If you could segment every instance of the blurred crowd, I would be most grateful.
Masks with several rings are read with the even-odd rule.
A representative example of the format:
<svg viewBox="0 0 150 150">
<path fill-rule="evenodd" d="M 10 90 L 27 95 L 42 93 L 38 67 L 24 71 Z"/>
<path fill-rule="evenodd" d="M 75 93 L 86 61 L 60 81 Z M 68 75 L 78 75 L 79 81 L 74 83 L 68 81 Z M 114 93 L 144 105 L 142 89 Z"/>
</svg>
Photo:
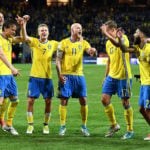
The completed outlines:
<svg viewBox="0 0 150 150">
<path fill-rule="evenodd" d="M 0 12 L 4 13 L 5 19 L 10 18 L 15 18 L 16 14 L 21 15 L 27 14 L 31 17 L 29 22 L 27 26 L 27 31 L 29 35 L 34 36 L 37 34 L 37 27 L 40 23 L 44 23 L 48 24 L 50 32 L 50 36 L 49 39 L 52 39 L 60 41 L 62 39 L 70 35 L 70 27 L 72 23 L 77 22 L 81 23 L 83 27 L 83 35 L 85 39 L 91 43 L 91 45 L 97 49 L 99 56 L 101 53 L 105 53 L 105 42 L 106 40 L 101 33 L 99 27 L 106 21 L 110 19 L 112 19 L 116 21 L 118 25 L 124 29 L 130 41 L 131 46 L 133 43 L 133 34 L 138 25 L 143 24 L 146 26 L 150 27 L 150 17 L 149 12 L 150 12 L 149 8 L 145 7 L 114 6 L 108 7 L 110 6 L 84 6 L 84 5 L 80 8 L 76 8 L 72 6 L 66 5 L 46 7 L 37 9 L 32 6 L 26 5 L 19 5 L 21 6 L 14 5 L 6 6 L 8 7 L 4 7 L 0 6 Z"/>
</svg>

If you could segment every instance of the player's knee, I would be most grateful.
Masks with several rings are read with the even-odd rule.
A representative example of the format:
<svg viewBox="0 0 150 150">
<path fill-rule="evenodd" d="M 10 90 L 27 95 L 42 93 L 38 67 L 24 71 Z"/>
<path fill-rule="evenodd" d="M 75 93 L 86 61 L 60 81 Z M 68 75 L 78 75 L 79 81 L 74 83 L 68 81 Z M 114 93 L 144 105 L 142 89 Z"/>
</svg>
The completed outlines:
<svg viewBox="0 0 150 150">
<path fill-rule="evenodd" d="M 129 99 L 122 99 L 122 104 L 124 108 L 128 108 L 130 106 L 130 102 Z"/>
<path fill-rule="evenodd" d="M 81 105 L 86 105 L 87 103 L 87 102 L 86 98 L 82 97 L 84 98 L 79 98 L 80 104 Z"/>
<path fill-rule="evenodd" d="M 108 105 L 110 102 L 107 98 L 106 96 L 102 95 L 101 101 L 104 106 Z"/>
<path fill-rule="evenodd" d="M 34 98 L 28 98 L 28 103 L 29 105 L 33 105 L 34 103 Z"/>
<path fill-rule="evenodd" d="M 46 105 L 50 105 L 51 103 L 51 99 L 46 99 L 45 101 Z"/>
<path fill-rule="evenodd" d="M 63 106 L 67 106 L 68 102 L 68 100 L 66 99 L 61 99 L 60 104 Z"/>
</svg>

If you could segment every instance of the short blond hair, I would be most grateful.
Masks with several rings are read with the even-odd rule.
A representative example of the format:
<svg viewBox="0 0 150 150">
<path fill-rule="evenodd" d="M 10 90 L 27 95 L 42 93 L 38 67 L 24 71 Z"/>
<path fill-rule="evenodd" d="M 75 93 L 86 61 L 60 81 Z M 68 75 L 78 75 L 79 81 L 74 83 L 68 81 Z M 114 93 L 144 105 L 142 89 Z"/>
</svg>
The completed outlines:
<svg viewBox="0 0 150 150">
<path fill-rule="evenodd" d="M 39 24 L 38 26 L 38 30 L 39 32 L 39 28 L 43 27 L 47 27 L 48 31 L 49 29 L 49 28 L 47 24 Z"/>
</svg>

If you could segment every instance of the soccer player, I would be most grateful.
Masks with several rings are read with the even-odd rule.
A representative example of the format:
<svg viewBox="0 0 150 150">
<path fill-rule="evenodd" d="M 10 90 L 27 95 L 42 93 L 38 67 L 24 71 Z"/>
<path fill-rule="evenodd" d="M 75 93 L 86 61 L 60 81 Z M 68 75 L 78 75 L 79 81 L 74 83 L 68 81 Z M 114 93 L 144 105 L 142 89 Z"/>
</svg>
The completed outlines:
<svg viewBox="0 0 150 150">
<path fill-rule="evenodd" d="M 49 29 L 47 25 L 45 24 L 40 24 L 38 27 L 38 32 L 39 38 L 36 38 L 28 36 L 26 32 L 26 24 L 30 16 L 26 15 L 23 17 L 25 22 L 22 34 L 25 40 L 29 45 L 32 49 L 33 53 L 32 64 L 29 82 L 28 89 L 27 114 L 28 127 L 26 133 L 28 134 L 32 134 L 34 129 L 33 122 L 34 124 L 33 115 L 33 108 L 35 100 L 36 99 L 42 94 L 45 101 L 45 113 L 44 117 L 43 134 L 49 134 L 49 128 L 48 126 L 51 114 L 51 109 L 52 97 L 54 96 L 54 92 L 52 80 L 52 69 L 51 65 L 52 57 L 58 46 L 58 42 L 53 40 L 48 40 L 49 33 Z"/>
<path fill-rule="evenodd" d="M 4 98 L 5 98 L 9 97 L 10 101 L 10 103 L 8 107 L 6 124 L 3 126 L 3 130 L 5 131 L 9 131 L 10 133 L 14 135 L 18 135 L 18 132 L 14 129 L 12 125 L 14 116 L 19 100 L 18 101 L 17 86 L 15 80 L 13 76 L 13 75 L 16 76 L 19 74 L 19 70 L 15 68 L 11 65 L 11 60 L 12 44 L 18 43 L 22 41 L 22 37 L 14 37 L 17 28 L 16 23 L 15 21 L 11 20 L 4 22 L 2 29 L 2 32 L 0 36 L 0 52 L 1 56 L 0 65 L 0 116 L 3 111 L 2 108 L 3 108 L 2 106 Z M 6 55 L 6 59 L 1 55 L 3 55 L 3 52 L 5 57 Z M 3 63 L 2 61 L 3 59 Z"/>
<path fill-rule="evenodd" d="M 150 35 L 150 31 L 148 27 L 143 26 L 139 26 L 136 30 L 134 34 L 134 48 L 130 49 L 126 48 L 127 47 L 123 46 L 122 47 L 122 50 L 126 52 L 136 52 L 137 57 L 139 61 L 140 74 L 141 86 L 139 100 L 139 110 L 142 115 L 149 125 L 150 125 L 150 43 L 148 43 L 149 41 L 148 42 Z M 120 40 L 119 40 L 122 46 L 122 35 L 122 34 L 121 32 L 117 34 Z M 148 134 L 148 136 L 143 140 L 150 140 L 150 134 Z"/>
<path fill-rule="evenodd" d="M 60 119 L 60 123 L 61 125 L 59 135 L 65 135 L 66 129 L 66 123 L 67 105 L 70 95 L 74 98 L 79 98 L 80 106 L 81 104 L 80 109 L 82 120 L 81 130 L 84 135 L 86 136 L 90 136 L 90 134 L 88 131 L 86 126 L 88 113 L 88 107 L 86 97 L 87 95 L 85 79 L 83 75 L 83 62 L 82 62 L 84 51 L 85 51 L 92 56 L 96 53 L 96 49 L 91 47 L 89 43 L 85 40 L 83 40 L 82 35 L 82 26 L 78 23 L 73 23 L 71 27 L 71 36 L 61 41 L 58 47 L 56 62 L 56 66 L 59 80 L 59 93 L 58 97 L 60 98 L 60 104 L 59 109 Z"/>
<path fill-rule="evenodd" d="M 121 129 L 120 128 L 120 127 L 116 120 L 114 109 L 113 104 L 112 106 L 111 99 L 112 95 L 117 93 L 120 98 L 122 99 L 122 103 L 124 108 L 124 116 L 126 121 L 127 127 L 127 131 L 123 137 L 121 138 L 124 139 L 128 139 L 132 138 L 134 134 L 133 129 L 133 110 L 131 106 L 129 98 L 130 98 L 131 80 L 132 76 L 130 67 L 129 54 L 130 53 L 122 53 L 118 39 L 116 37 L 117 29 L 117 25 L 115 21 L 111 20 L 110 20 L 101 26 L 101 30 L 104 35 L 109 39 L 106 43 L 106 49 L 108 56 L 108 60 L 106 68 L 105 80 L 103 86 L 102 93 L 102 97 L 101 99 L 105 109 L 105 112 L 110 122 L 110 127 L 109 131 L 105 134 L 105 137 L 110 137 L 116 132 Z M 129 42 L 127 37 L 124 33 L 123 36 L 123 44 L 127 47 L 129 47 Z"/>
<path fill-rule="evenodd" d="M 3 128 L 5 124 L 4 118 L 5 116 L 5 112 L 7 108 L 8 98 L 4 98 L 1 108 L 0 119 L 0 124 L 2 127 Z M 2 27 L 4 23 L 4 16 L 0 11 L 0 35 L 2 32 Z"/>
</svg>

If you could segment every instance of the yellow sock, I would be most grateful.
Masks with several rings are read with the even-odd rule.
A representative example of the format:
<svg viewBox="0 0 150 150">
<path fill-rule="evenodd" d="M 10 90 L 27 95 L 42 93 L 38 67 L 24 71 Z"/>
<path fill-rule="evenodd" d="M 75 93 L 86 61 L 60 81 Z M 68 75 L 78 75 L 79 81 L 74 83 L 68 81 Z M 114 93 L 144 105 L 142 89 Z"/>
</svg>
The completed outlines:
<svg viewBox="0 0 150 150">
<path fill-rule="evenodd" d="M 44 120 L 44 125 L 48 125 L 49 123 L 51 114 L 49 113 L 45 113 Z"/>
<path fill-rule="evenodd" d="M 124 116 L 126 121 L 127 127 L 127 131 L 133 131 L 133 111 L 132 107 L 128 107 L 130 108 L 124 110 Z"/>
<path fill-rule="evenodd" d="M 65 125 L 66 121 L 67 107 L 65 106 L 59 105 L 59 110 L 60 118 L 60 122 L 61 126 Z"/>
<path fill-rule="evenodd" d="M 82 120 L 82 124 L 85 125 L 86 125 L 87 121 L 88 113 L 88 105 L 81 105 L 80 110 Z"/>
<path fill-rule="evenodd" d="M 14 115 L 16 111 L 16 108 L 19 102 L 19 100 L 12 102 L 9 103 L 7 114 L 7 118 L 6 125 L 11 126 L 12 126 L 12 123 Z"/>
<path fill-rule="evenodd" d="M 33 113 L 31 112 L 27 112 L 27 118 L 28 124 L 33 125 Z"/>
<path fill-rule="evenodd" d="M 8 101 L 8 98 L 5 98 L 3 101 L 2 105 L 1 106 L 0 120 L 4 120 L 6 110 Z"/>
<path fill-rule="evenodd" d="M 111 125 L 113 126 L 117 124 L 114 112 L 114 108 L 112 104 L 110 103 L 109 105 L 105 106 L 105 112 L 109 119 Z"/>
</svg>

